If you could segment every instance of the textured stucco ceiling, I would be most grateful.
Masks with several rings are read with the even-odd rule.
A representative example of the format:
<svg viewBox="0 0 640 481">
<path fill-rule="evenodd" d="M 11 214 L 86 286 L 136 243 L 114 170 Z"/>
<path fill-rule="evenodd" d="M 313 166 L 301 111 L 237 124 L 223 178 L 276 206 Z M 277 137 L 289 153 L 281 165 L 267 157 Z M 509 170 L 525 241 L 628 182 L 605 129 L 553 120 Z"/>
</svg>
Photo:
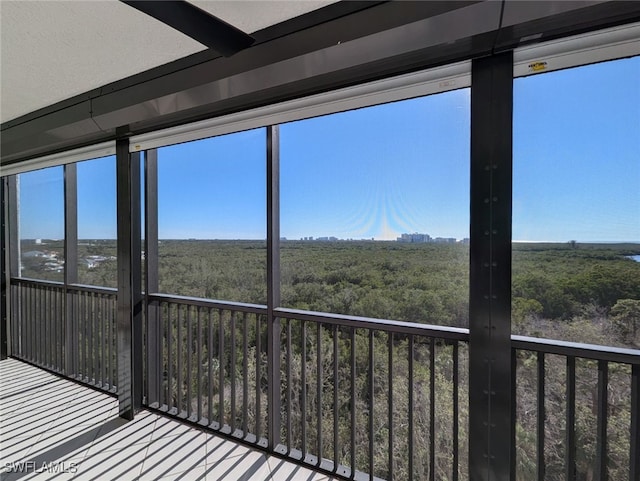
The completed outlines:
<svg viewBox="0 0 640 481">
<path fill-rule="evenodd" d="M 0 121 L 4 122 L 71 97 L 205 49 L 203 45 L 150 17 L 116 0 L 33 1 L 27 0 L 14 1 L 0 0 Z M 196 0 L 194 4 L 246 32 L 250 33 L 333 3 L 329 1 L 269 1 L 232 1 Z"/>
</svg>

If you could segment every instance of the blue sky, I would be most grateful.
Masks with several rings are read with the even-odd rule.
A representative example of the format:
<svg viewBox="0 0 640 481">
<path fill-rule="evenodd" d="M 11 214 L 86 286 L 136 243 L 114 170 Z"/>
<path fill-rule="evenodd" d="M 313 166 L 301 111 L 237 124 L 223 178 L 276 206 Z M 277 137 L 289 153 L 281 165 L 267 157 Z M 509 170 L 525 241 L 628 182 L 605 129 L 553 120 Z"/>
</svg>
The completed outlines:
<svg viewBox="0 0 640 481">
<path fill-rule="evenodd" d="M 514 82 L 514 156 L 513 239 L 531 240 L 632 241 L 640 242 L 640 56 L 630 59 L 610 62 L 518 79 Z"/>
<path fill-rule="evenodd" d="M 394 239 L 403 232 L 423 232 L 434 236 L 463 238 L 468 236 L 469 210 L 469 88 L 436 95 L 281 125 L 281 235 L 288 238 L 319 237 Z M 513 239 L 532 241 L 640 241 L 640 57 L 514 80 L 514 160 Z M 161 238 L 226 238 L 265 239 L 266 181 L 265 128 L 159 149 L 159 232 Z M 115 162 L 112 157 L 78 164 L 79 238 L 114 238 L 116 233 Z M 21 238 L 61 238 L 63 234 L 62 167 L 21 175 Z"/>
</svg>

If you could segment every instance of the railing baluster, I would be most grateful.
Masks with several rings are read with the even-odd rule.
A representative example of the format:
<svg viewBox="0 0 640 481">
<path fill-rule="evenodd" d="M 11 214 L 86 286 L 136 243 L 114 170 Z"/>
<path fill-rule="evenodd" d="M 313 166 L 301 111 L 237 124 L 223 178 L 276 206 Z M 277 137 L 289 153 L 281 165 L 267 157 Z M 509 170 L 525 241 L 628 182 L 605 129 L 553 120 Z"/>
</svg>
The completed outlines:
<svg viewBox="0 0 640 481">
<path fill-rule="evenodd" d="M 48 307 L 49 317 L 48 321 L 49 325 L 49 339 L 47 339 L 49 365 L 51 370 L 56 370 L 55 354 L 56 332 L 55 326 L 56 320 L 56 295 L 57 289 L 52 286 L 49 290 L 49 302 Z"/>
<path fill-rule="evenodd" d="M 249 394 L 248 379 L 248 315 L 245 311 L 243 315 L 243 426 L 242 424 L 243 438 L 246 439 L 248 432 L 248 398 Z"/>
<path fill-rule="evenodd" d="M 607 481 L 608 476 L 607 463 L 608 456 L 607 451 L 608 398 L 608 362 L 601 360 L 598 363 L 598 397 L 597 420 L 597 471 L 600 481 Z"/>
<path fill-rule="evenodd" d="M 339 411 L 338 400 L 339 402 L 338 392 L 340 387 L 339 378 L 339 365 L 338 326 L 334 324 L 333 327 L 333 405 L 333 436 L 334 454 L 333 452 L 334 460 L 334 472 L 337 472 L 339 464 Z"/>
<path fill-rule="evenodd" d="M 292 321 L 289 319 L 285 319 L 286 325 L 286 353 L 287 357 L 286 378 L 286 400 L 287 420 L 286 429 L 287 455 L 290 455 L 292 447 L 292 423 L 291 396 L 292 388 L 291 390 L 292 374 L 292 345 L 291 341 L 292 329 L 291 325 Z"/>
<path fill-rule="evenodd" d="M 84 354 L 82 375 L 82 379 L 85 383 L 90 381 L 90 343 L 92 335 L 91 331 L 90 312 L 90 294 L 84 292 L 82 296 L 83 300 L 83 315 L 84 335 L 83 344 Z"/>
<path fill-rule="evenodd" d="M 42 365 L 43 365 L 43 355 L 42 342 L 44 338 L 43 325 L 44 327 L 44 313 L 43 290 L 35 287 L 35 291 L 37 294 L 37 302 L 38 308 L 36 318 L 33 320 L 36 324 L 36 336 L 35 340 L 34 349 L 36 357 L 36 363 Z"/>
<path fill-rule="evenodd" d="M 388 332 L 388 479 L 394 479 L 394 423 L 393 416 L 394 412 L 393 385 L 393 352 L 394 336 L 393 332 Z"/>
<path fill-rule="evenodd" d="M 37 344 L 38 332 L 38 324 L 37 320 L 39 315 L 39 293 L 36 289 L 32 288 L 31 290 L 34 301 L 33 313 L 30 320 L 32 325 L 31 330 L 32 335 L 31 340 L 31 358 L 32 362 L 37 362 L 38 354 Z"/>
<path fill-rule="evenodd" d="M 40 342 L 42 338 L 42 333 L 41 331 L 42 325 L 41 321 L 42 317 L 42 293 L 40 289 L 34 288 L 34 291 L 36 299 L 36 309 L 33 321 L 34 325 L 33 353 L 35 363 L 39 364 L 41 360 L 41 353 Z"/>
<path fill-rule="evenodd" d="M 52 349 L 53 347 L 52 358 L 55 372 L 60 372 L 61 363 L 59 357 L 59 351 L 60 329 L 60 289 L 55 289 L 53 298 L 54 306 L 54 313 L 53 322 L 52 326 L 54 331 L 53 334 L 53 340 Z"/>
<path fill-rule="evenodd" d="M 306 341 L 306 325 L 305 321 L 301 320 L 301 355 L 302 359 L 301 364 L 301 387 L 302 391 L 301 414 L 302 449 L 302 460 L 305 460 L 307 453 L 307 436 L 306 427 L 307 419 L 306 414 L 307 398 L 306 375 L 307 364 Z"/>
<path fill-rule="evenodd" d="M 356 389 L 356 358 L 355 351 L 356 347 L 355 342 L 355 327 L 350 327 L 350 407 L 351 426 L 350 439 L 350 451 L 351 479 L 355 479 L 356 469 Z"/>
<path fill-rule="evenodd" d="M 100 309 L 100 295 L 96 293 L 94 295 L 92 319 L 94 327 L 93 334 L 92 366 L 93 370 L 92 369 L 93 381 L 97 386 L 99 377 L 99 329 L 101 312 Z"/>
<path fill-rule="evenodd" d="M 173 334 L 173 329 L 174 323 L 173 318 L 174 308 L 172 303 L 168 303 L 166 308 L 167 316 L 166 324 L 167 328 L 167 408 L 169 413 L 175 406 L 174 398 L 173 379 L 174 378 L 173 369 L 174 362 L 173 355 L 173 347 L 174 343 Z"/>
<path fill-rule="evenodd" d="M 510 351 L 510 360 L 511 364 L 510 371 L 511 394 L 510 405 L 510 434 L 509 446 L 511 455 L 510 456 L 510 463 L 509 467 L 510 471 L 510 479 L 516 479 L 517 461 L 517 451 L 516 447 L 517 443 L 516 438 L 517 410 L 517 350 L 512 348 Z"/>
<path fill-rule="evenodd" d="M 30 301 L 30 293 L 28 288 L 25 285 L 21 291 L 21 296 L 22 300 L 21 305 L 22 310 L 21 321 L 25 335 L 22 341 L 22 347 L 24 355 L 27 360 L 30 360 L 30 356 L 31 348 L 30 344 L 31 340 L 30 331 L 30 322 L 31 324 L 30 312 L 32 308 Z"/>
<path fill-rule="evenodd" d="M 32 354 L 33 350 L 32 346 L 33 338 L 33 312 L 35 308 L 33 300 L 34 300 L 31 287 L 25 288 L 25 294 L 26 302 L 22 303 L 25 308 L 24 322 L 26 327 L 27 334 L 26 343 L 25 341 L 27 358 L 29 361 L 33 361 Z"/>
<path fill-rule="evenodd" d="M 57 358 L 57 322 L 58 314 L 57 309 L 58 289 L 52 287 L 50 301 L 51 302 L 50 309 L 51 314 L 50 325 L 50 336 L 49 343 L 50 355 L 51 369 L 56 372 L 58 367 Z"/>
<path fill-rule="evenodd" d="M 22 350 L 21 340 L 24 334 L 21 321 L 22 315 L 23 300 L 22 293 L 22 286 L 18 285 L 13 287 L 11 291 L 12 306 L 14 307 L 11 311 L 11 332 L 13 336 L 13 347 L 12 352 L 17 353 L 21 358 L 24 354 Z M 15 309 L 15 306 L 20 306 L 20 309 Z"/>
<path fill-rule="evenodd" d="M 118 382 L 119 382 L 118 376 L 117 365 L 117 348 L 116 329 L 117 327 L 116 322 L 117 300 L 117 296 L 114 296 L 110 305 L 110 311 L 111 331 L 110 348 L 113 354 L 111 358 L 112 362 L 112 369 L 113 387 L 114 391 L 117 391 Z"/>
<path fill-rule="evenodd" d="M 374 406 L 374 356 L 374 331 L 370 328 L 369 331 L 368 374 L 369 379 L 368 408 L 369 417 L 368 421 L 369 449 L 368 456 L 369 464 L 368 468 L 369 474 L 369 479 L 373 481 L 374 475 Z"/>
<path fill-rule="evenodd" d="M 95 313 L 94 304 L 95 296 L 92 294 L 88 294 L 87 297 L 88 304 L 87 308 L 88 310 L 86 320 L 88 327 L 88 337 L 87 341 L 88 355 L 88 366 L 87 373 L 88 382 L 91 383 L 94 381 L 93 371 L 94 367 L 94 323 Z"/>
<path fill-rule="evenodd" d="M 201 309 L 199 306 L 197 309 L 197 404 L 197 421 L 202 421 L 202 404 L 203 400 L 202 395 L 202 346 L 203 342 L 202 337 L 202 328 Z"/>
<path fill-rule="evenodd" d="M 40 333 L 40 338 L 38 339 L 39 361 L 40 365 L 47 367 L 46 351 L 47 321 L 47 288 L 42 289 L 38 288 L 40 295 L 40 317 L 38 321 Z"/>
<path fill-rule="evenodd" d="M 100 295 L 100 316 L 99 329 L 100 333 L 99 362 L 99 383 L 102 388 L 105 384 L 105 331 L 107 295 Z"/>
<path fill-rule="evenodd" d="M 52 286 L 49 292 L 49 335 L 51 336 L 49 339 L 49 361 L 51 370 L 55 371 L 57 367 L 56 358 L 56 347 L 58 339 L 56 326 L 58 317 L 57 309 L 58 305 L 57 300 L 58 289 Z"/>
<path fill-rule="evenodd" d="M 231 395 L 231 410 L 230 433 L 233 435 L 236 429 L 236 415 L 237 417 L 236 408 L 236 311 L 231 311 L 230 326 L 230 373 Z"/>
<path fill-rule="evenodd" d="M 70 292 L 68 295 L 73 305 L 73 317 L 72 321 L 73 329 L 73 339 L 72 346 L 74 362 L 74 369 L 73 373 L 76 379 L 81 378 L 82 352 L 82 344 L 81 344 L 83 336 L 82 329 L 83 325 L 81 321 L 82 313 L 82 299 L 79 293 Z M 117 369 L 115 358 L 114 360 L 114 369 Z"/>
<path fill-rule="evenodd" d="M 182 337 L 182 308 L 181 304 L 176 304 L 177 324 L 177 331 L 176 340 L 177 350 L 176 354 L 177 368 L 176 401 L 177 416 L 180 416 L 182 412 L 182 398 L 183 386 L 182 381 L 183 377 L 182 366 L 183 365 L 182 358 L 182 346 L 183 342 Z"/>
<path fill-rule="evenodd" d="M 255 350 L 256 354 L 255 362 L 256 380 L 256 425 L 255 430 L 256 438 L 256 442 L 260 442 L 261 432 L 261 367 L 261 320 L 262 316 L 256 314 L 256 346 Z"/>
<path fill-rule="evenodd" d="M 53 286 L 49 288 L 48 313 L 49 338 L 45 340 L 47 345 L 48 353 L 48 357 L 49 367 L 51 370 L 55 370 L 55 339 L 56 341 L 55 332 L 55 298 L 56 290 Z"/>
<path fill-rule="evenodd" d="M 219 389 L 219 402 L 218 409 L 219 429 L 222 429 L 224 425 L 224 332 L 223 311 L 218 309 L 219 330 L 218 343 Z"/>
<path fill-rule="evenodd" d="M 37 351 L 35 343 L 37 338 L 37 329 L 36 318 L 38 314 L 37 307 L 38 309 L 38 300 L 37 293 L 33 287 L 30 287 L 29 292 L 32 301 L 30 313 L 28 320 L 30 325 L 29 350 L 29 358 L 31 362 L 37 362 L 36 355 Z"/>
<path fill-rule="evenodd" d="M 28 350 L 27 341 L 29 340 L 28 327 L 26 322 L 27 308 L 29 307 L 28 303 L 26 286 L 20 286 L 20 293 L 19 291 L 20 301 L 19 305 L 20 307 L 20 329 L 21 327 L 20 349 L 21 355 L 26 359 L 28 359 Z"/>
<path fill-rule="evenodd" d="M 414 480 L 414 444 L 415 440 L 414 423 L 414 344 L 415 342 L 414 335 L 409 335 L 408 348 L 408 368 L 409 382 L 408 405 L 408 425 L 409 431 L 408 454 L 408 480 Z"/>
<path fill-rule="evenodd" d="M 47 287 L 43 289 L 44 301 L 44 315 L 43 324 L 44 336 L 41 342 L 43 355 L 44 364 L 47 368 L 51 368 L 50 352 L 51 324 L 51 288 Z"/>
<path fill-rule="evenodd" d="M 566 447 L 565 470 L 565 477 L 567 481 L 574 481 L 576 478 L 576 464 L 575 421 L 575 357 L 567 356 L 566 379 Z"/>
<path fill-rule="evenodd" d="M 82 378 L 82 373 L 83 353 L 82 344 L 84 337 L 83 330 L 84 326 L 82 322 L 83 311 L 82 296 L 78 293 L 72 291 L 68 294 L 73 301 L 75 306 L 74 319 L 74 336 L 75 336 L 73 345 L 76 350 L 74 353 L 75 363 L 74 373 L 77 380 Z"/>
<path fill-rule="evenodd" d="M 38 293 L 39 309 L 38 317 L 36 318 L 37 328 L 36 348 L 37 358 L 37 365 L 46 366 L 44 344 L 44 338 L 46 335 L 45 329 L 46 323 L 46 308 L 44 296 L 45 296 L 45 289 L 36 288 L 36 292 Z"/>
<path fill-rule="evenodd" d="M 65 316 L 64 291 L 58 289 L 57 304 L 57 351 L 57 364 L 59 373 L 64 373 L 64 365 L 63 348 L 65 336 L 64 321 Z"/>
<path fill-rule="evenodd" d="M 50 294 L 50 334 L 51 338 L 49 340 L 50 357 L 51 369 L 56 371 L 58 366 L 56 358 L 57 344 L 57 297 L 58 289 L 56 288 L 52 288 Z"/>
<path fill-rule="evenodd" d="M 32 362 L 36 362 L 36 350 L 37 326 L 36 321 L 38 310 L 37 312 L 38 304 L 38 298 L 37 293 L 32 286 L 29 291 L 30 292 L 30 296 L 33 301 L 31 312 L 29 317 L 30 329 L 30 337 L 29 341 L 30 349 L 30 359 Z"/>
<path fill-rule="evenodd" d="M 47 314 L 45 320 L 45 336 L 42 341 L 44 349 L 45 366 L 49 369 L 53 369 L 53 363 L 51 360 L 51 340 L 53 336 L 53 331 L 51 328 L 51 324 L 53 316 L 51 312 L 52 310 L 52 301 L 51 297 L 52 291 L 51 287 L 47 287 L 44 289 L 45 297 L 45 306 Z"/>
<path fill-rule="evenodd" d="M 96 331 L 95 327 L 96 319 L 96 304 L 97 296 L 94 294 L 89 294 L 89 370 L 88 374 L 90 383 L 95 385 L 95 343 Z"/>
<path fill-rule="evenodd" d="M 87 346 L 87 369 L 86 374 L 88 383 L 93 384 L 93 359 L 94 319 L 94 311 L 93 307 L 94 301 L 94 296 L 91 292 L 86 294 L 87 300 L 87 309 L 86 322 L 88 327 Z"/>
<path fill-rule="evenodd" d="M 432 336 L 430 339 L 429 356 L 429 372 L 430 374 L 429 389 L 430 404 L 429 411 L 429 481 L 435 481 L 435 340 Z"/>
<path fill-rule="evenodd" d="M 100 385 L 100 372 L 101 368 L 100 363 L 100 321 L 102 313 L 101 308 L 102 296 L 97 293 L 94 296 L 94 307 L 92 315 L 94 324 L 93 339 L 93 380 L 94 386 L 99 387 Z"/>
<path fill-rule="evenodd" d="M 106 312 L 104 321 L 105 337 L 105 354 L 105 378 L 104 382 L 109 385 L 109 389 L 112 389 L 113 383 L 111 372 L 111 338 L 111 298 L 108 296 L 106 306 Z"/>
<path fill-rule="evenodd" d="M 213 314 L 212 316 L 213 309 L 209 308 L 208 311 L 208 333 L 207 354 L 208 376 L 208 406 L 207 404 L 208 411 L 207 416 L 208 424 L 211 426 L 213 422 L 213 371 L 212 366 L 214 357 L 213 356 Z"/>
<path fill-rule="evenodd" d="M 46 315 L 44 320 L 44 328 L 45 332 L 42 340 L 44 357 L 44 365 L 50 369 L 52 366 L 50 355 L 51 351 L 50 347 L 51 343 L 52 334 L 51 329 L 51 288 L 47 287 L 43 289 L 45 298 L 45 304 L 44 306 Z"/>
<path fill-rule="evenodd" d="M 41 366 L 46 366 L 46 351 L 45 347 L 46 331 L 46 289 L 42 289 L 38 288 L 37 290 L 39 294 L 40 310 L 39 317 L 37 320 L 39 332 L 39 337 L 37 341 L 38 361 Z"/>
<path fill-rule="evenodd" d="M 188 305 L 185 305 L 186 315 L 187 342 L 186 347 L 186 377 L 187 381 L 186 390 L 186 418 L 191 420 L 192 412 L 192 382 L 193 360 L 192 318 L 192 307 Z"/>
<path fill-rule="evenodd" d="M 453 439 L 453 456 L 452 477 L 452 481 L 458 481 L 459 475 L 459 403 L 459 345 L 458 341 L 454 341 L 453 346 L 453 371 L 452 375 L 453 389 L 452 399 L 453 407 L 453 431 L 452 435 Z M 412 377 L 410 377 L 411 384 L 413 381 Z"/>
<path fill-rule="evenodd" d="M 316 380 L 317 404 L 316 408 L 317 420 L 317 456 L 316 465 L 320 466 L 323 455 L 322 417 L 322 412 L 323 408 L 322 403 L 322 327 L 320 323 L 316 323 L 316 348 L 317 370 Z"/>
<path fill-rule="evenodd" d="M 86 330 L 87 328 L 85 318 L 86 320 L 86 296 L 78 292 L 79 293 L 72 293 L 72 296 L 77 296 L 79 305 L 79 311 L 78 322 L 79 328 L 78 330 L 79 334 L 78 365 L 78 369 L 77 373 L 79 379 L 83 380 L 86 372 Z"/>
<path fill-rule="evenodd" d="M 544 481 L 546 472 L 545 451 L 545 429 L 546 419 L 545 396 L 545 356 L 544 352 L 538 352 L 537 355 L 537 452 L 536 456 L 537 464 L 537 477 L 538 481 Z"/>
</svg>

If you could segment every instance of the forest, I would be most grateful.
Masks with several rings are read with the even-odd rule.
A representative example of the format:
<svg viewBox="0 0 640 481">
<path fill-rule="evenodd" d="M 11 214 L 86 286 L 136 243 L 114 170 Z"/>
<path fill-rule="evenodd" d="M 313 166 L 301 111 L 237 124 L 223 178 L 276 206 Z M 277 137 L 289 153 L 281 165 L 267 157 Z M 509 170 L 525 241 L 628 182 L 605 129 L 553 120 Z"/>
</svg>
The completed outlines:
<svg viewBox="0 0 640 481">
<path fill-rule="evenodd" d="M 374 473 L 381 478 L 388 478 L 389 396 L 394 400 L 394 479 L 408 479 L 409 358 L 414 364 L 414 479 L 429 479 L 430 470 L 435 469 L 435 479 L 451 479 L 453 435 L 453 345 L 417 338 L 410 348 L 407 336 L 390 337 L 382 331 L 335 329 L 330 326 L 293 320 L 284 322 L 283 347 L 290 335 L 291 351 L 282 353 L 282 381 L 283 420 L 291 416 L 291 433 L 281 432 L 299 450 L 304 429 L 311 454 L 323 432 L 322 455 L 332 460 L 334 414 L 339 421 L 339 462 L 348 466 L 352 455 L 349 446 L 352 405 L 349 395 L 352 351 L 356 368 L 356 468 L 367 471 L 368 422 L 373 421 L 375 434 Z M 468 327 L 469 247 L 463 244 L 410 244 L 369 241 L 281 241 L 281 306 L 290 308 L 457 327 Z M 512 328 L 513 334 L 640 349 L 640 263 L 631 258 L 640 254 L 639 244 L 586 244 L 571 242 L 513 244 L 512 279 Z M 258 394 L 242 390 L 245 375 L 250 385 L 265 383 L 258 364 L 243 357 L 240 340 L 247 337 L 247 355 L 251 360 L 264 358 L 256 339 L 265 337 L 264 321 L 232 322 L 230 313 L 216 313 L 201 325 L 185 323 L 185 316 L 164 306 L 164 401 L 169 408 L 203 405 L 202 410 L 220 413 L 229 422 L 256 426 L 260 415 L 266 424 L 266 414 L 250 410 L 248 421 L 230 404 L 229 393 L 237 390 L 236 403 L 256 404 Z M 266 243 L 261 241 L 163 240 L 159 244 L 159 280 L 161 293 L 266 305 Z M 536 479 L 536 354 L 531 352 L 517 352 L 517 464 L 518 480 Z M 597 363 L 579 358 L 576 362 L 576 422 L 578 479 L 595 480 Z M 564 447 L 565 359 L 559 356 L 546 357 L 545 480 L 564 479 Z M 629 453 L 630 373 L 628 366 L 611 364 L 609 376 L 609 479 L 626 479 Z M 99 256 L 106 259 L 91 266 L 83 261 L 79 266 L 79 281 L 84 284 L 115 286 L 115 242 L 94 240 L 79 247 L 79 257 Z M 459 475 L 465 480 L 468 407 L 468 349 L 461 343 L 458 353 Z M 23 277 L 50 278 L 60 274 L 44 270 L 41 259 L 23 259 Z M 213 341 L 195 353 L 194 341 L 209 322 L 215 324 Z M 429 465 L 431 428 L 428 416 L 434 402 L 434 466 Z M 374 412 L 368 412 L 371 381 L 375 386 Z M 369 376 L 370 348 L 374 353 L 374 376 Z M 224 336 L 224 352 L 216 351 L 219 334 Z M 217 393 L 211 398 L 194 396 L 197 391 Z M 304 408 L 301 404 L 303 385 L 308 392 Z M 224 406 L 218 402 L 218 392 L 224 392 Z M 386 362 L 393 350 L 393 368 Z M 261 391 L 262 403 L 266 406 L 266 390 Z M 200 374 L 213 369 L 213 378 Z M 217 381 L 222 370 L 224 386 Z M 334 394 L 339 402 L 334 413 Z M 178 356 L 188 360 L 177 365 Z M 432 378 L 436 393 L 431 395 Z M 23 246 L 23 252 L 36 248 Z M 430 357 L 435 361 L 432 373 Z"/>
</svg>

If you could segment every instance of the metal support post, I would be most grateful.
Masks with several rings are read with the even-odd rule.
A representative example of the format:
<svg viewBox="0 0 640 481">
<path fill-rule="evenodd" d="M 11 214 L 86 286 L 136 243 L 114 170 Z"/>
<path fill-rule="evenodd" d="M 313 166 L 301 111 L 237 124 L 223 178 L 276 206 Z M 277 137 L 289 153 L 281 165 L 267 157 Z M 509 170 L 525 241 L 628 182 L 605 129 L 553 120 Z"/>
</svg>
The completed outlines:
<svg viewBox="0 0 640 481">
<path fill-rule="evenodd" d="M 280 443 L 281 403 L 280 394 L 280 319 L 274 315 L 273 310 L 280 305 L 280 259 L 279 255 L 280 241 L 279 202 L 279 126 L 267 126 L 267 309 L 268 343 L 268 437 L 269 449 L 274 450 Z"/>
<path fill-rule="evenodd" d="M 1 277 L 0 306 L 0 360 L 6 359 L 9 354 L 9 311 L 8 300 L 10 297 L 8 294 L 10 283 L 10 278 L 7 271 L 8 264 L 7 259 L 9 252 L 7 248 L 8 230 L 8 223 L 9 213 L 7 178 L 0 178 L 0 210 L 1 214 L 0 229 L 0 273 Z"/>
<path fill-rule="evenodd" d="M 160 330 L 157 304 L 149 302 L 149 294 L 158 292 L 159 287 L 158 270 L 158 188 L 157 149 L 152 149 L 145 152 L 145 245 L 145 270 L 146 344 L 146 356 L 147 404 L 156 407 L 160 400 L 160 396 L 162 367 Z"/>
<path fill-rule="evenodd" d="M 117 188 L 117 217 L 118 221 L 117 232 L 117 250 L 118 286 L 116 331 L 119 411 L 120 417 L 131 420 L 141 407 L 143 378 L 142 359 L 142 304 L 141 281 L 141 225 L 140 178 L 140 153 L 129 154 L 129 139 L 116 140 Z"/>
<path fill-rule="evenodd" d="M 511 298 L 511 230 L 513 53 L 508 52 L 474 60 L 472 64 L 471 111 L 471 198 L 470 295 L 470 368 L 469 404 L 470 409 L 469 446 L 469 478 L 475 481 L 505 481 L 510 479 L 514 417 L 512 410 L 510 320 Z"/>
<path fill-rule="evenodd" d="M 77 165 L 73 163 L 64 166 L 64 226 L 65 230 L 64 243 L 64 257 L 65 261 L 64 278 L 65 289 L 64 300 L 65 323 L 64 352 L 65 374 L 73 379 L 78 373 L 78 345 L 79 320 L 75 316 L 75 312 L 73 298 L 74 294 L 68 289 L 69 284 L 78 283 L 78 266 L 77 247 L 78 243 L 77 212 Z"/>
<path fill-rule="evenodd" d="M 10 301 L 4 305 L 8 310 L 8 323 L 9 321 L 8 334 L 12 340 L 8 347 L 8 355 L 16 354 L 22 354 L 21 338 L 20 309 L 20 296 L 9 295 L 11 292 L 11 277 L 20 277 L 20 269 L 21 247 L 19 239 L 19 232 L 18 213 L 19 209 L 18 182 L 18 177 L 15 175 L 3 178 L 5 185 L 5 198 L 6 202 L 5 219 L 7 250 L 8 254 L 5 260 L 8 264 L 6 267 L 6 292 Z"/>
</svg>

